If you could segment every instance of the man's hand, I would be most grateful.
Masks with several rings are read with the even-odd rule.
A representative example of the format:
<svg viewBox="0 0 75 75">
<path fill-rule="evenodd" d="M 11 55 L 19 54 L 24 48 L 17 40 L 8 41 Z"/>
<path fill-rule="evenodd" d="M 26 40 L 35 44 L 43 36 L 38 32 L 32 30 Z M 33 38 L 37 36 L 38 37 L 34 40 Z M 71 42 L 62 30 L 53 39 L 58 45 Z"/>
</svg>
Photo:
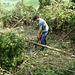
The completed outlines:
<svg viewBox="0 0 75 75">
<path fill-rule="evenodd" d="M 43 30 L 39 30 L 39 35 L 43 33 L 41 31 Z"/>
<path fill-rule="evenodd" d="M 40 42 L 41 39 L 42 37 L 42 32 L 41 31 L 43 30 L 39 30 L 39 37 L 38 37 Z"/>
<path fill-rule="evenodd" d="M 42 34 L 40 34 L 39 37 L 39 42 L 41 40 L 42 36 Z"/>
</svg>

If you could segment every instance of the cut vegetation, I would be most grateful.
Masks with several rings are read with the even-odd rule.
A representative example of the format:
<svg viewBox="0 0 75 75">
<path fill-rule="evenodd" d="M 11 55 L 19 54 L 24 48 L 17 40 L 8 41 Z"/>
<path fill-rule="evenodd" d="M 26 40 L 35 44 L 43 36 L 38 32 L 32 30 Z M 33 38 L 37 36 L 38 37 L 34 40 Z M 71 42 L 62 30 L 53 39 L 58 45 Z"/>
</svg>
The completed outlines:
<svg viewBox="0 0 75 75">
<path fill-rule="evenodd" d="M 0 75 L 75 75 L 75 34 L 75 13 L 74 6 L 75 4 L 73 0 L 68 4 L 67 2 L 65 5 L 65 0 L 48 0 L 50 1 L 42 0 L 23 0 L 15 5 L 17 6 L 11 11 L 7 11 L 3 10 L 3 8 L 1 5 L 0 16 Z M 50 30 L 50 31 L 47 37 L 47 45 L 43 45 L 39 43 L 41 43 L 41 41 L 38 41 L 37 36 L 38 38 L 38 27 L 37 22 L 33 22 L 32 18 L 33 18 L 34 15 L 37 15 L 42 18 L 48 23 Z M 46 47 L 44 51 L 40 51 L 41 47 L 41 46 Z M 36 10 L 34 7 L 38 8 L 37 7 L 38 5 L 38 1 L 39 1 L 39 9 Z M 14 0 L 10 2 L 12 4 L 17 2 Z M 24 3 L 26 1 L 26 4 Z M 42 4 L 43 2 L 43 6 Z M 29 6 L 30 5 L 32 6 Z"/>
</svg>

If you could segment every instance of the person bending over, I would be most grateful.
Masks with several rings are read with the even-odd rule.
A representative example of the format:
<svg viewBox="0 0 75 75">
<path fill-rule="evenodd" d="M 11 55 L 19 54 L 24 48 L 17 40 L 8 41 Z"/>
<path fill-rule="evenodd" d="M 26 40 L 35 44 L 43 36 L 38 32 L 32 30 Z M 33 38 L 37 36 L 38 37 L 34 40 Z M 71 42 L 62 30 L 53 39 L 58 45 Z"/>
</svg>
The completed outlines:
<svg viewBox="0 0 75 75">
<path fill-rule="evenodd" d="M 49 27 L 44 19 L 40 18 L 39 18 L 36 14 L 33 18 L 34 21 L 38 21 L 39 22 L 38 26 L 39 24 L 39 36 L 42 35 L 41 42 L 41 44 L 46 45 L 46 38 L 49 32 Z M 41 47 L 41 51 L 45 50 L 44 49 L 44 47 Z"/>
</svg>

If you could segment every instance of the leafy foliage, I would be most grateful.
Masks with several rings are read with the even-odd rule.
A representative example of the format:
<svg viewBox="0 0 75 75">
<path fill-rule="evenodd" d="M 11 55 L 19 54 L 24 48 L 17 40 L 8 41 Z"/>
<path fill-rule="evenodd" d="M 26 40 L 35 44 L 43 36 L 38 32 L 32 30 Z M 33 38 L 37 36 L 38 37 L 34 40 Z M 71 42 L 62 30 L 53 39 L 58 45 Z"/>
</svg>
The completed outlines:
<svg viewBox="0 0 75 75">
<path fill-rule="evenodd" d="M 14 26 L 16 23 L 18 23 L 18 25 L 20 25 L 20 26 L 23 25 L 24 26 L 24 25 L 28 25 L 29 26 L 29 25 L 32 25 L 33 21 L 32 21 L 32 16 L 34 15 L 36 10 L 35 9 L 33 9 L 33 7 L 30 6 L 26 6 L 25 4 L 19 3 L 16 4 L 15 10 L 11 11 L 10 13 L 11 15 L 5 15 L 2 19 L 4 27 L 11 27 Z M 19 20 L 20 22 L 18 22 Z M 24 18 L 23 18 L 24 17 Z M 23 19 L 22 18 L 23 18 Z M 22 20 L 21 19 L 22 19 Z M 21 21 L 20 20 L 21 20 Z"/>
<path fill-rule="evenodd" d="M 68 8 L 74 10 L 75 8 L 75 3 L 73 2 L 70 3 Z"/>
<path fill-rule="evenodd" d="M 53 2 L 54 0 L 53 1 L 51 0 L 39 0 L 40 4 L 40 8 L 39 10 L 35 10 L 32 6 L 27 6 L 22 2 L 17 3 L 16 8 L 15 6 L 15 10 L 14 10 L 9 14 L 11 15 L 4 14 L 6 15 L 2 18 L 3 24 L 4 22 L 4 27 L 10 27 L 14 26 L 18 21 L 18 27 L 19 26 L 23 25 L 30 26 L 30 25 L 36 27 L 36 22 L 34 22 L 33 23 L 32 18 L 36 13 L 39 17 L 43 17 L 41 18 L 45 19 L 49 26 L 51 31 L 55 32 L 56 33 L 61 33 L 70 31 L 74 26 L 75 24 L 75 12 L 73 7 L 75 4 L 71 2 L 72 3 L 68 5 L 63 2 L 60 0 L 56 0 L 58 2 Z M 53 56 L 57 57 L 55 59 L 51 57 L 50 56 L 50 55 L 52 52 L 49 53 L 49 50 L 47 53 L 46 50 L 44 54 L 44 52 L 37 53 L 39 54 L 36 53 L 32 56 L 34 57 L 30 57 L 26 55 L 24 59 L 27 60 L 27 61 L 24 66 L 26 67 L 20 72 L 22 73 L 18 75 L 22 75 L 23 72 L 23 75 L 27 75 L 26 74 L 30 75 L 31 71 L 34 75 L 68 75 L 73 74 L 71 75 L 75 74 L 70 70 L 75 70 L 75 62 L 68 60 L 69 59 L 67 56 L 66 61 L 67 61 L 69 62 L 65 62 L 65 61 L 61 59 L 62 60 L 59 60 L 60 58 L 58 59 L 59 61 L 60 62 L 56 64 L 51 65 L 50 62 L 53 60 L 56 60 L 52 62 L 56 62 L 57 58 L 59 57 L 65 58 L 66 56 L 63 57 L 63 56 L 58 53 L 54 52 Z M 0 63 L 2 67 L 2 68 L 7 69 L 11 71 L 13 69 L 18 65 L 16 64 L 20 64 L 21 63 L 23 59 L 22 58 L 22 54 L 24 47 L 24 42 L 22 38 L 18 37 L 13 33 L 9 33 L 5 35 L 0 34 L 0 54 L 1 60 L 0 58 Z M 65 42 L 64 41 L 61 45 L 61 47 L 59 45 L 60 49 L 62 47 L 64 48 L 68 48 L 69 47 L 69 43 Z M 49 54 L 48 55 L 48 57 L 45 56 L 45 53 Z M 43 62 L 41 59 L 41 58 L 45 59 Z M 26 28 L 25 32 L 29 31 Z M 19 21 L 21 19 L 23 19 L 20 22 Z M 62 65 L 59 66 L 59 63 Z M 48 62 L 47 64 L 44 62 Z M 34 31 L 29 32 L 31 33 Z M 54 45 L 53 43 L 51 46 Z M 54 55 L 59 54 L 56 56 Z M 56 36 L 52 37 L 55 38 L 55 37 Z M 29 43 L 26 44 L 29 45 Z M 39 60 L 40 58 L 41 62 Z M 29 67 L 30 69 L 30 70 L 28 69 Z M 50 40 L 50 35 L 49 38 Z M 50 59 L 51 61 L 49 61 Z M 72 63 L 69 63 L 70 62 Z"/>
<path fill-rule="evenodd" d="M 53 6 L 51 5 L 51 6 L 47 6 L 41 9 L 39 15 L 40 15 L 40 17 L 44 18 L 48 24 L 48 25 L 50 25 L 51 29 L 53 29 L 53 31 L 57 32 L 58 31 L 58 32 L 62 32 L 63 31 L 64 32 L 64 31 L 66 32 L 66 31 L 70 31 L 72 27 L 73 29 L 75 22 L 74 18 L 75 17 L 74 14 L 75 14 L 74 10 L 73 12 L 70 12 L 71 10 L 69 11 L 69 9 L 67 9 L 67 11 L 66 11 L 66 9 L 64 8 L 65 7 L 60 5 L 61 8 L 58 7 L 58 6 L 56 6 L 54 7 L 54 5 Z M 40 14 L 40 13 L 42 13 Z M 48 13 L 46 14 L 46 13 Z M 68 12 L 67 11 L 68 11 Z M 70 12 L 70 13 L 69 12 Z"/>
<path fill-rule="evenodd" d="M 42 8 L 47 5 L 50 5 L 50 0 L 39 0 L 39 3 L 40 7 L 38 8 Z"/>
<path fill-rule="evenodd" d="M 29 6 L 27 6 L 23 3 L 20 3 L 20 2 L 16 4 L 16 8 L 13 12 L 12 10 L 12 15 L 11 16 L 7 16 L 7 15 L 3 17 L 3 22 L 4 26 L 8 26 L 9 27 L 15 25 L 23 16 L 24 18 L 17 24 L 20 25 L 24 25 L 22 26 L 27 25 L 27 26 L 31 25 L 35 25 L 35 23 L 33 23 L 32 18 L 36 13 L 39 17 L 41 17 L 46 20 L 46 21 L 52 30 L 56 32 L 59 31 L 57 32 L 61 31 L 59 32 L 65 31 L 66 32 L 70 30 L 72 27 L 73 29 L 73 27 L 75 23 L 74 19 L 75 15 L 74 17 L 75 12 L 73 11 L 73 13 L 69 11 L 71 11 L 73 10 L 71 10 L 67 8 L 68 6 L 66 5 L 63 6 L 61 5 L 59 3 L 55 3 L 55 2 L 48 6 L 43 5 L 43 8 L 39 10 L 36 11 L 33 7 Z M 69 8 L 71 7 L 70 3 L 69 5 Z M 59 6 L 59 5 L 60 5 L 60 9 Z M 45 2 L 47 2 L 46 0 Z M 69 12 L 71 13 L 68 13 Z"/>
<path fill-rule="evenodd" d="M 70 0 L 73 2 L 75 2 L 75 0 Z"/>
<path fill-rule="evenodd" d="M 21 58 L 24 47 L 24 43 L 22 38 L 18 37 L 13 33 L 8 33 L 5 35 L 0 34 L 0 53 L 1 57 L 0 55 L 1 59 L 0 57 L 0 63 L 2 67 L 3 68 L 7 69 L 8 68 L 9 69 L 13 67 L 17 67 L 15 66 L 23 60 L 22 58 Z"/>
</svg>

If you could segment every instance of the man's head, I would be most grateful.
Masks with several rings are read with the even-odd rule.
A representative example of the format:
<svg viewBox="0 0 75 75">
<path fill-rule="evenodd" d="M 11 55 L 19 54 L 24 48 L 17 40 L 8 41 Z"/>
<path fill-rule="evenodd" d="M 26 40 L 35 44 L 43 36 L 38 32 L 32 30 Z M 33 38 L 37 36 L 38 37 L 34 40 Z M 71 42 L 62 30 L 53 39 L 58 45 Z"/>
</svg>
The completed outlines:
<svg viewBox="0 0 75 75">
<path fill-rule="evenodd" d="M 39 18 L 36 14 L 33 18 L 34 21 L 39 21 Z"/>
</svg>

